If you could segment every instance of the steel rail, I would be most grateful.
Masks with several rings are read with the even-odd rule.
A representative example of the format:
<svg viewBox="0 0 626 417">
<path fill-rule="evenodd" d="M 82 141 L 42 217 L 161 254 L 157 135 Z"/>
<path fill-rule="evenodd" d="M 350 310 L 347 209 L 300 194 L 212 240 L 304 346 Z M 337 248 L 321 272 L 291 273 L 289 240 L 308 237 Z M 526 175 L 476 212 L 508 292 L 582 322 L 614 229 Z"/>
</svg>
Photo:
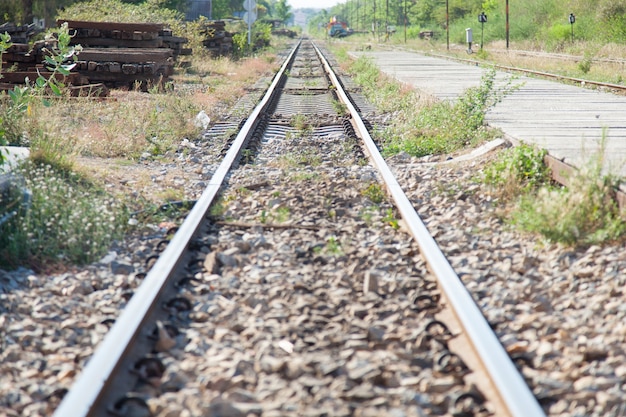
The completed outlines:
<svg viewBox="0 0 626 417">
<path fill-rule="evenodd" d="M 504 55 L 527 56 L 532 57 L 554 59 L 552 60 L 570 61 L 579 62 L 588 59 L 592 62 L 596 62 L 620 65 L 626 65 L 626 59 L 603 57 L 597 57 L 587 58 L 583 56 L 553 53 L 540 51 L 518 50 L 516 49 L 508 50 L 489 48 L 489 52 Z"/>
<path fill-rule="evenodd" d="M 617 84 L 590 80 L 572 77 L 535 70 L 508 66 L 464 58 L 460 58 L 446 55 L 431 53 L 426 53 L 426 55 L 433 57 L 447 59 L 459 62 L 467 63 L 478 66 L 478 65 L 491 66 L 500 70 L 538 76 L 558 80 L 566 81 L 583 85 L 592 85 L 598 87 L 604 87 L 622 92 L 626 92 L 626 86 Z"/>
<path fill-rule="evenodd" d="M 203 222 L 210 206 L 221 188 L 226 176 L 237 160 L 251 133 L 258 122 L 258 117 L 267 107 L 275 93 L 277 87 L 301 42 L 300 40 L 285 60 L 263 98 L 251 113 L 201 196 L 181 226 L 118 318 L 54 413 L 52 417 L 81 417 L 92 416 L 107 404 L 101 404 L 101 397 L 110 384 L 114 383 L 112 376 L 123 363 L 123 358 L 133 344 L 142 334 L 141 330 L 147 323 L 147 318 L 156 307 L 154 303 L 178 268 L 189 243 Z"/>
<path fill-rule="evenodd" d="M 373 163 L 379 171 L 389 192 L 418 245 L 430 269 L 437 279 L 464 330 L 468 336 L 490 379 L 511 415 L 515 417 L 544 417 L 545 415 L 541 407 L 471 296 L 431 235 L 379 152 L 366 127 L 345 93 L 330 66 L 318 48 L 314 46 L 340 98 L 348 109 Z"/>
</svg>

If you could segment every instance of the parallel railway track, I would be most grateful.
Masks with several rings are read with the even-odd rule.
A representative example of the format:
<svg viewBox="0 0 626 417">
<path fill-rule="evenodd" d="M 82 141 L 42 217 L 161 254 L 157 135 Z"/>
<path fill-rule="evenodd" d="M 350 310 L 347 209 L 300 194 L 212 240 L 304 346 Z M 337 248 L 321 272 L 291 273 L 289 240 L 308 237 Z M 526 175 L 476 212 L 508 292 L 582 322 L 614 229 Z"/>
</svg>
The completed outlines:
<svg viewBox="0 0 626 417">
<path fill-rule="evenodd" d="M 276 97 L 234 161 L 239 167 L 225 174 L 223 186 L 209 179 L 237 141 L 248 114 L 272 80 L 260 80 L 235 110 L 192 142 L 185 140 L 172 161 L 153 163 L 161 176 L 183 160 L 190 199 L 197 199 L 207 182 L 219 200 L 204 204 L 211 214 L 194 213 L 201 223 L 190 243 L 181 238 L 162 242 L 166 229 L 152 225 L 111 248 L 112 252 L 95 264 L 48 275 L 25 271 L 0 272 L 0 414 L 10 416 L 84 415 L 173 417 L 190 415 L 307 416 L 476 416 L 511 414 L 466 339 L 442 287 L 428 271 L 429 267 L 398 216 L 401 206 L 377 194 L 381 174 L 368 164 L 355 117 L 349 117 L 320 67 L 315 66 L 313 48 L 303 44 L 278 87 L 284 94 Z M 386 159 L 398 181 L 391 189 L 402 188 L 476 302 L 519 369 L 546 416 L 623 417 L 626 413 L 623 390 L 625 368 L 623 287 L 626 258 L 620 244 L 579 248 L 539 245 L 535 237 L 516 234 L 498 220 L 490 194 L 472 181 L 482 161 L 427 164 L 403 154 Z M 341 80 L 367 125 L 383 123 L 346 77 Z M 126 336 L 122 328 L 131 311 L 137 312 L 138 334 Z M 67 395 L 63 407 L 56 409 L 71 383 L 81 387 Z M 158 293 L 156 305 L 137 308 L 145 300 Z M 116 331 L 101 344 L 109 326 L 117 320 Z M 125 339 L 139 341 L 138 349 L 125 347 Z M 99 371 L 119 367 L 118 378 Z M 158 256 L 160 260 L 147 278 L 144 273 Z M 117 318 L 129 299 L 132 310 Z M 103 350 L 119 358 L 101 357 Z M 521 415 L 534 415 L 535 410 L 524 410 Z M 71 400 L 84 396 L 82 405 Z M 421 70 L 412 65 L 413 76 Z"/>
<path fill-rule="evenodd" d="M 55 416 L 151 415 L 144 396 L 137 394 L 137 387 L 161 378 L 165 372 L 163 361 L 153 354 L 170 349 L 164 323 L 179 322 L 192 310 L 193 302 L 179 295 L 187 283 L 194 281 L 202 268 L 198 267 L 207 251 L 206 235 L 214 227 L 208 215 L 218 196 L 225 188 L 233 168 L 244 162 L 266 142 L 274 138 L 289 138 L 295 129 L 268 114 L 289 114 L 292 118 L 297 114 L 319 115 L 312 135 L 321 138 L 338 134 L 336 125 L 355 140 L 359 138 L 387 189 L 432 273 L 436 276 L 443 295 L 451 307 L 474 351 L 478 354 L 481 371 L 474 372 L 487 376 L 498 394 L 487 398 L 488 409 L 481 408 L 485 397 L 476 390 L 461 391 L 446 408 L 439 404 L 438 412 L 476 413 L 470 415 L 487 415 L 495 411 L 513 416 L 542 416 L 543 412 L 511 360 L 432 238 L 379 153 L 351 100 L 319 50 L 314 48 L 325 70 L 311 63 L 317 60 L 311 53 L 311 47 L 297 46 L 291 53 L 274 79 L 266 94 L 247 119 L 228 150 L 201 197 L 131 299 L 56 411 Z M 451 335 L 445 325 L 433 318 L 423 331 L 434 334 L 426 339 L 438 340 L 447 349 L 447 340 Z M 334 112 L 327 99 L 329 94 L 335 95 L 350 115 L 342 120 Z M 465 369 L 455 353 L 448 353 L 449 367 Z M 290 227 L 317 230 L 314 221 Z M 433 300 L 433 295 L 417 294 L 416 303 Z M 294 348 L 290 341 L 281 340 L 283 350 L 291 352 Z M 376 288 L 378 284 L 368 281 L 367 287 Z M 326 79 L 332 81 L 332 88 L 327 88 Z M 252 412 L 261 412 L 253 407 Z"/>
<path fill-rule="evenodd" d="M 237 263 L 225 255 L 215 264 L 209 261 L 219 248 L 232 257 L 239 252 L 226 250 L 228 245 L 244 245 L 248 251 L 251 243 L 220 243 L 220 237 L 229 226 L 228 222 L 216 223 L 209 214 L 219 195 L 239 182 L 234 166 L 264 160 L 264 148 L 272 147 L 272 143 L 311 136 L 325 149 L 328 158 L 333 161 L 332 137 L 354 149 L 364 149 L 377 171 L 366 174 L 383 181 L 429 269 L 437 279 L 438 291 L 427 285 L 426 271 L 419 271 L 421 286 L 431 288 L 425 292 L 409 287 L 403 290 L 411 294 L 414 305 L 425 305 L 414 318 L 409 312 L 405 320 L 423 319 L 420 340 L 414 352 L 431 351 L 426 346 L 434 345 L 442 351 L 437 362 L 441 373 L 456 372 L 463 376 L 451 378 L 449 389 L 457 394 L 431 393 L 432 384 L 422 382 L 423 395 L 428 396 L 421 405 L 429 414 L 543 416 L 542 409 L 468 293 L 429 233 L 378 151 L 351 99 L 319 50 L 305 42 L 293 49 L 260 102 L 242 126 L 202 195 L 152 268 L 55 412 L 55 416 L 151 415 L 145 385 L 156 387 L 166 371 L 161 353 L 171 350 L 177 333 L 165 324 L 184 326 L 195 311 L 195 302 L 183 296 L 195 292 L 185 288 L 208 272 L 217 283 L 223 281 L 206 270 L 221 265 L 223 279 Z M 348 362 L 345 366 L 350 377 L 349 403 L 369 402 L 392 407 L 401 407 L 401 400 L 383 388 L 421 384 L 418 372 L 392 384 L 384 373 L 369 382 L 367 365 L 362 376 L 358 365 L 349 366 L 356 357 L 340 355 L 327 364 L 326 376 L 339 376 L 336 363 Z M 430 315 L 427 310 L 431 309 L 446 316 L 446 304 L 454 309 L 447 316 L 456 318 L 477 356 L 475 372 L 478 388 L 469 387 L 466 379 L 467 367 L 460 358 L 465 352 L 448 351 L 450 341 L 453 336 L 437 315 Z M 274 342 L 287 357 L 280 364 L 267 360 L 260 365 L 263 371 L 289 373 L 300 349 L 306 350 L 301 340 L 314 345 L 315 328 L 304 326 L 302 338 L 281 336 Z M 350 287 L 361 287 L 366 305 L 379 296 L 392 304 L 399 295 L 394 288 L 407 284 L 403 282 L 384 283 L 390 288 L 383 292 L 383 279 L 369 271 L 362 271 L 357 262 L 350 268 L 363 272 L 365 284 L 341 283 Z M 286 225 L 287 230 L 303 230 L 311 240 L 328 227 L 316 217 Z M 387 341 L 378 324 L 365 332 L 365 340 L 356 335 L 350 340 L 361 349 Z M 212 296 L 223 311 L 237 307 L 236 287 L 221 291 L 234 295 L 230 298 L 216 294 Z M 261 189 L 281 183 L 266 172 L 255 181 L 248 180 L 246 189 Z M 421 365 L 408 365 L 404 372 L 431 371 L 427 360 L 409 357 L 402 360 Z M 320 283 L 305 278 L 302 283 L 294 283 L 294 290 L 317 294 Z M 274 230 L 282 227 L 267 221 L 266 215 L 261 223 L 230 224 L 235 227 Z M 315 256 L 323 246 L 295 249 L 295 256 L 317 262 Z M 235 336 L 218 326 L 204 337 L 213 336 L 216 344 Z M 355 169 L 324 172 L 321 167 L 317 172 L 300 173 L 333 177 L 339 172 L 349 181 Z M 284 191 L 278 187 L 263 198 L 277 200 L 276 205 L 296 210 L 289 203 L 278 201 Z M 306 384 L 310 393 L 316 392 L 324 378 L 309 378 L 305 383 L 292 374 L 293 379 Z M 333 415 L 333 410 L 352 415 L 354 408 L 346 408 L 333 398 L 327 415 Z M 368 316 L 368 312 L 342 303 L 324 308 L 351 308 L 360 320 Z M 302 324 L 313 320 L 332 321 L 332 315 L 301 317 Z M 330 215 L 333 219 L 349 209 L 350 205 L 334 208 L 331 203 Z M 243 361 L 238 363 L 234 378 L 247 379 Z M 255 402 L 246 409 L 248 413 L 261 414 L 267 410 Z M 348 110 L 347 117 L 338 116 L 333 107 L 335 100 Z M 336 237 L 325 237 L 327 246 L 342 240 L 340 227 Z M 270 271 L 256 283 L 271 287 Z M 298 201 L 317 198 L 304 190 Z M 410 271 L 418 267 L 410 262 L 397 268 Z M 313 151 L 305 155 L 308 162 L 320 158 Z M 364 158 L 357 153 L 351 164 L 361 165 Z M 375 400 L 371 393 L 381 390 L 383 400 Z M 313 48 L 322 61 L 322 66 L 312 64 L 316 59 Z M 285 243 L 285 250 L 291 254 L 294 243 Z M 205 386 L 216 390 L 215 381 L 208 381 Z M 236 333 L 245 333 L 244 325 L 238 324 Z M 300 409 L 289 409 L 293 415 L 302 415 Z M 307 412 L 323 405 L 311 403 Z M 204 293 L 214 286 L 202 283 Z M 363 390 L 359 391 L 354 381 L 361 381 Z M 445 303 L 432 305 L 441 296 Z M 298 127 L 299 115 L 307 115 Z M 306 262 L 296 268 L 310 269 Z M 247 298 L 252 307 L 261 305 Z M 212 402 L 210 407 L 228 407 Z M 247 275 L 256 270 L 250 265 Z M 324 368 L 319 357 L 315 363 Z M 401 251 L 412 251 L 401 245 Z"/>
</svg>

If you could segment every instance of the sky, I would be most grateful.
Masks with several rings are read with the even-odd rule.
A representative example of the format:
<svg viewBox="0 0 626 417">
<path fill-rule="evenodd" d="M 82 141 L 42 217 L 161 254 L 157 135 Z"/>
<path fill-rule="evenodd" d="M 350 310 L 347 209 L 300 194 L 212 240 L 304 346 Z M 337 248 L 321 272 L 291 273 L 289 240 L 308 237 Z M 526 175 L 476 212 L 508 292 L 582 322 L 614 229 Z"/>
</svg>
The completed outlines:
<svg viewBox="0 0 626 417">
<path fill-rule="evenodd" d="M 335 5 L 344 2 L 339 0 L 288 0 L 288 4 L 290 4 L 293 10 L 301 8 L 318 8 L 320 9 L 329 8 Z"/>
</svg>

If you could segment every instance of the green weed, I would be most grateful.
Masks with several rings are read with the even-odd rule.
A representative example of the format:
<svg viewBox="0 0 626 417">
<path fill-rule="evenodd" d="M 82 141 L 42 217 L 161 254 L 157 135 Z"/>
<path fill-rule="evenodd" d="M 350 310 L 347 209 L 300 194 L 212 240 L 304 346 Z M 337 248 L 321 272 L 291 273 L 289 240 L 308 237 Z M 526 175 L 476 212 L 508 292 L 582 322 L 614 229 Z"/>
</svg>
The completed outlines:
<svg viewBox="0 0 626 417">
<path fill-rule="evenodd" d="M 327 239 L 325 248 L 325 252 L 331 255 L 341 255 L 343 252 L 342 245 L 341 247 L 341 242 L 334 236 L 332 236 Z"/>
<path fill-rule="evenodd" d="M 362 195 L 370 200 L 373 204 L 378 204 L 382 203 L 385 199 L 386 195 L 384 190 L 379 183 L 371 183 L 364 189 L 361 192 Z"/>
<path fill-rule="evenodd" d="M 333 109 L 335 110 L 337 114 L 342 115 L 346 115 L 348 112 L 347 106 L 339 100 L 333 99 L 332 102 Z"/>
<path fill-rule="evenodd" d="M 370 206 L 368 206 L 359 212 L 359 216 L 367 225 L 371 227 L 373 223 L 373 219 L 375 214 L 376 214 L 377 208 Z"/>
<path fill-rule="evenodd" d="M 545 150 L 523 144 L 519 146 L 510 148 L 502 152 L 499 157 L 493 162 L 486 166 L 482 174 L 482 181 L 489 186 L 491 191 L 499 197 L 506 199 L 510 199 L 530 191 L 539 187 L 550 183 L 550 170 L 544 163 L 544 158 L 547 153 Z"/>
<path fill-rule="evenodd" d="M 301 182 L 314 180 L 320 178 L 320 174 L 316 172 L 303 172 L 297 171 L 299 172 L 294 172 L 289 175 L 290 180 L 298 182 Z"/>
<path fill-rule="evenodd" d="M 227 209 L 226 204 L 224 197 L 220 196 L 218 198 L 214 200 L 209 209 L 209 215 L 214 218 L 218 218 L 222 216 L 223 216 Z"/>
<path fill-rule="evenodd" d="M 388 208 L 385 212 L 385 216 L 383 217 L 383 221 L 386 225 L 387 224 L 393 228 L 394 230 L 398 230 L 399 228 L 399 222 L 397 218 L 395 216 L 392 208 Z"/>
<path fill-rule="evenodd" d="M 312 167 L 316 167 L 320 165 L 322 161 L 322 157 L 316 152 L 312 149 L 306 149 L 301 152 L 297 153 L 290 153 L 280 156 L 277 161 L 277 165 L 280 167 L 285 168 Z"/>
<path fill-rule="evenodd" d="M 626 229 L 626 225 L 613 196 L 619 182 L 616 177 L 602 173 L 602 153 L 572 175 L 568 180 L 568 187 L 555 186 L 551 183 L 548 168 L 543 165 L 544 151 L 527 146 L 521 146 L 506 151 L 494 162 L 485 169 L 483 179 L 496 195 L 512 205 L 510 212 L 509 222 L 522 230 L 540 234 L 549 241 L 556 242 L 569 246 L 586 246 L 621 239 Z"/>
<path fill-rule="evenodd" d="M 626 225 L 613 198 L 615 188 L 618 183 L 616 178 L 601 174 L 600 167 L 580 169 L 570 180 L 569 186 L 561 188 L 553 187 L 543 187 L 534 195 L 524 195 L 512 215 L 512 223 L 524 230 L 541 234 L 550 241 L 557 242 L 570 246 L 586 246 L 620 239 L 626 230 Z"/>
<path fill-rule="evenodd" d="M 419 108 L 416 113 L 406 111 L 404 117 L 397 117 L 394 122 L 385 132 L 384 154 L 391 155 L 404 151 L 410 155 L 419 157 L 427 155 L 450 153 L 468 146 L 474 146 L 495 136 L 497 132 L 486 128 L 484 120 L 487 111 L 520 86 L 513 84 L 513 78 L 509 78 L 502 86 L 495 86 L 496 69 L 490 68 L 483 75 L 479 86 L 467 89 L 456 102 L 442 101 L 432 103 Z"/>
<path fill-rule="evenodd" d="M 281 223 L 282 223 L 286 222 L 289 218 L 290 214 L 290 209 L 285 206 L 281 206 L 276 209 L 274 216 L 273 216 L 276 222 Z"/>
<path fill-rule="evenodd" d="M 112 241 L 122 236 L 128 217 L 125 207 L 119 200 L 113 198 L 75 174 L 55 171 L 51 166 L 30 164 L 17 172 L 24 177 L 25 187 L 32 193 L 30 205 L 27 210 L 13 212 L 14 216 L 7 222 L 0 226 L 0 266 L 11 268 L 24 265 L 39 269 L 49 264 L 70 262 L 80 264 L 92 262 L 105 253 Z M 72 204 L 59 204 L 62 200 Z"/>
</svg>

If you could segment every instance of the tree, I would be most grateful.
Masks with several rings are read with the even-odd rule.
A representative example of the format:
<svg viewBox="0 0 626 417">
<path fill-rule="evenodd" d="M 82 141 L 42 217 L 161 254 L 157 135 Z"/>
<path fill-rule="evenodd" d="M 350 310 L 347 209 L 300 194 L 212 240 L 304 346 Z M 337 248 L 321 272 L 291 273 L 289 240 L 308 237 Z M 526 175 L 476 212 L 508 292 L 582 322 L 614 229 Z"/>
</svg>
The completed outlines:
<svg viewBox="0 0 626 417">
<path fill-rule="evenodd" d="M 27 23 L 32 22 L 33 18 L 33 0 L 22 0 L 22 7 L 24 18 L 24 22 Z"/>
<path fill-rule="evenodd" d="M 291 6 L 287 2 L 287 0 L 278 0 L 275 5 L 274 12 L 275 10 L 275 15 L 276 19 L 281 21 L 284 25 L 285 24 L 294 17 L 291 11 Z"/>
</svg>

